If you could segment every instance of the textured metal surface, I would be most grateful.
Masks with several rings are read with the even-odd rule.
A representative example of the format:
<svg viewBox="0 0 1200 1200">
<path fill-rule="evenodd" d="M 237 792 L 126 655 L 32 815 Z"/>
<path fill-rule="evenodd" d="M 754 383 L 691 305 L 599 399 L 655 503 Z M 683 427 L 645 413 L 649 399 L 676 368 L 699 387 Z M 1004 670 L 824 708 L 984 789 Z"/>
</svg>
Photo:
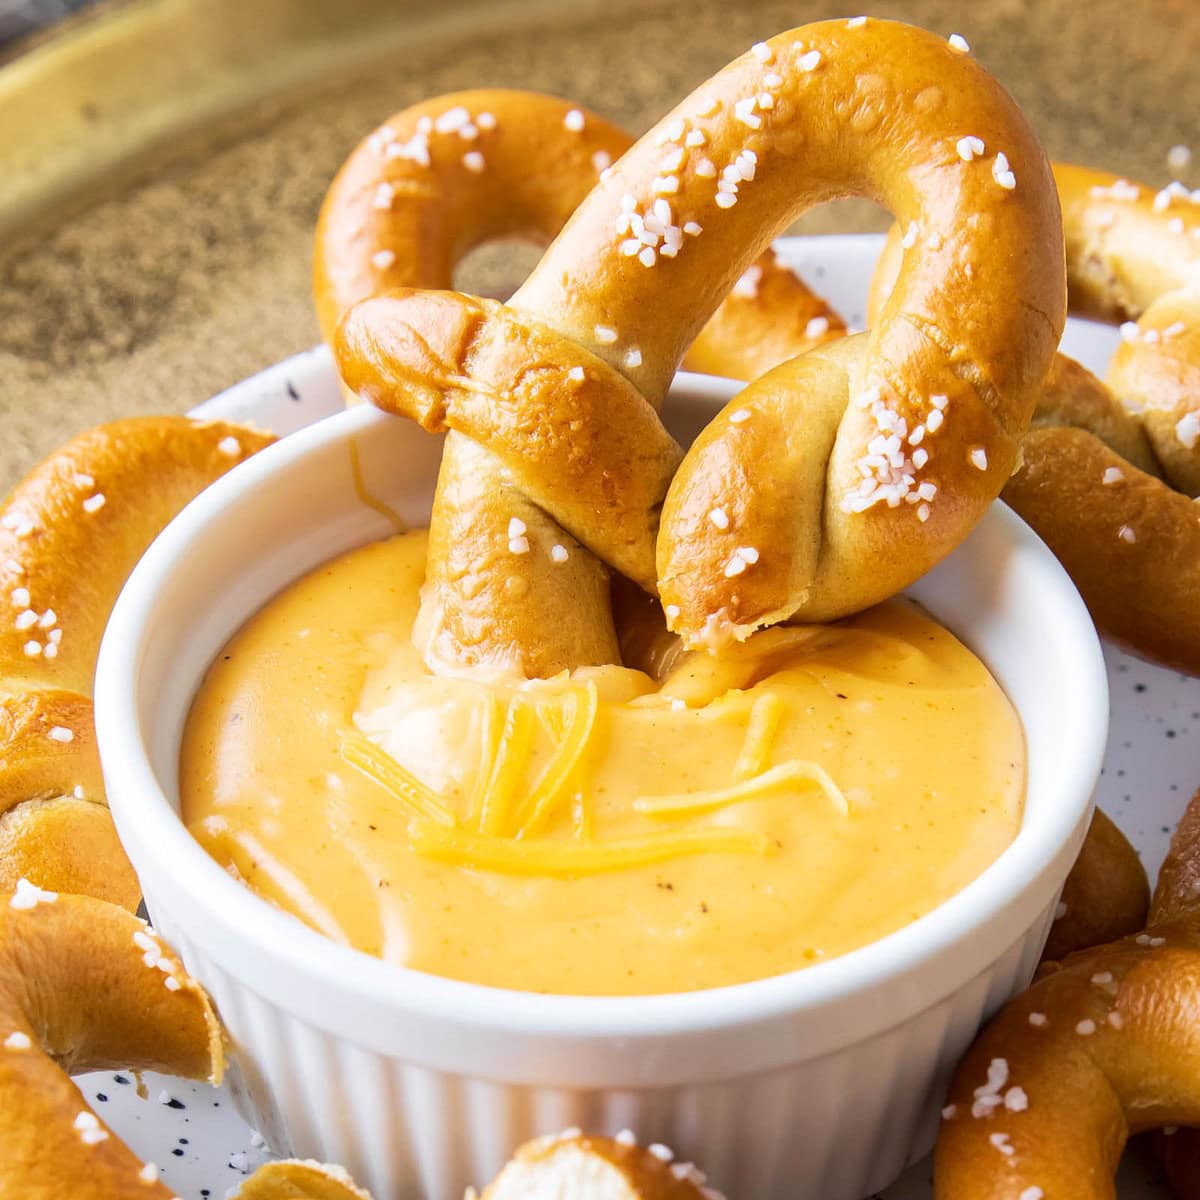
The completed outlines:
<svg viewBox="0 0 1200 1200">
<path fill-rule="evenodd" d="M 79 428 L 117 415 L 187 408 L 235 380 L 317 340 L 308 294 L 310 233 L 324 188 L 346 153 L 366 131 L 399 107 L 439 91 L 486 84 L 532 87 L 571 96 L 637 130 L 756 38 L 808 20 L 846 13 L 842 5 L 821 0 L 691 0 L 686 9 L 658 1 L 415 3 L 162 0 L 120 4 L 0 69 L 0 491 L 12 483 L 21 469 Z M 953 0 L 870 3 L 866 10 L 966 35 L 977 54 L 1017 96 L 1053 154 L 1159 181 L 1166 179 L 1165 152 L 1174 143 L 1198 142 L 1200 7 L 1194 0 L 1093 0 L 1084 6 L 1071 0 L 984 0 L 969 7 Z M 881 227 L 882 217 L 863 204 L 815 212 L 804 227 L 823 230 Z M 493 256 L 469 277 L 476 284 L 498 287 L 514 270 L 508 256 Z"/>
</svg>

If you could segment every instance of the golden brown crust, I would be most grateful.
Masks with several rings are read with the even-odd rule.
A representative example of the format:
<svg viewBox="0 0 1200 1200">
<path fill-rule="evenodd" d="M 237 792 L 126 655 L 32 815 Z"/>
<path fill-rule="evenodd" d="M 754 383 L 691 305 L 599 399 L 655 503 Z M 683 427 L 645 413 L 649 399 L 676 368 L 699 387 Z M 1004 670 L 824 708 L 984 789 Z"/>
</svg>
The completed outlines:
<svg viewBox="0 0 1200 1200">
<path fill-rule="evenodd" d="M 1200 284 L 1200 210 L 1173 187 L 1160 192 L 1110 175 L 1065 164 L 1053 165 L 1062 202 L 1071 304 L 1076 311 L 1114 318 L 1138 317 L 1137 325 L 1125 324 L 1104 385 L 1072 360 L 1056 355 L 1022 450 L 1025 465 L 1002 495 L 1054 549 L 1073 576 L 1102 631 L 1139 653 L 1192 672 L 1200 670 L 1200 631 L 1195 606 L 1198 508 L 1187 501 L 1200 493 Z M 872 281 L 868 312 L 876 316 L 894 284 L 900 252 L 900 229 L 893 227 Z"/>
<path fill-rule="evenodd" d="M 1109 365 L 1106 380 L 1125 406 L 1137 412 L 1167 482 L 1190 498 L 1200 496 L 1200 292 L 1181 291 L 1165 295 L 1149 306 L 1119 345 Z"/>
<path fill-rule="evenodd" d="M 1113 1195 L 1111 1179 L 1126 1138 L 1149 1128 L 1200 1123 L 1200 1048 L 1194 1035 L 1200 1021 L 1200 867 L 1200 795 L 1196 794 L 1170 848 L 1146 932 L 1071 956 L 1008 1005 L 971 1047 L 952 1085 L 935 1157 L 935 1195 L 940 1200 L 1087 1200 Z"/>
<path fill-rule="evenodd" d="M 713 79 L 663 123 L 709 124 L 699 113 L 713 98 L 731 109 L 755 91 L 764 72 L 785 80 L 757 131 L 731 120 L 710 135 L 710 158 L 725 163 L 749 147 L 757 156 L 754 175 L 724 212 L 694 179 L 676 202 L 705 228 L 695 244 L 621 293 L 659 313 L 640 383 L 649 394 L 662 387 L 697 317 L 679 309 L 694 304 L 702 317 L 744 260 L 809 203 L 832 194 L 863 191 L 896 211 L 922 244 L 907 260 L 874 334 L 815 351 L 829 364 L 819 383 L 795 363 L 783 366 L 735 398 L 686 457 L 664 505 L 658 557 L 660 592 L 674 628 L 692 642 L 736 636 L 789 616 L 822 621 L 868 605 L 925 570 L 965 536 L 1006 479 L 1066 315 L 1059 217 L 1047 162 L 1020 114 L 992 78 L 941 40 L 885 21 L 850 27 L 842 21 L 811 25 L 767 42 L 768 63 L 747 54 Z M 581 205 L 571 224 L 513 303 L 545 303 L 559 273 L 570 278 L 570 300 L 555 318 L 562 329 L 585 327 L 598 296 L 619 328 L 604 248 L 606 184 Z M 765 496 L 781 488 L 786 469 L 749 430 L 761 416 L 776 436 L 787 419 L 828 452 L 821 466 L 820 508 L 810 514 L 754 500 L 746 480 Z M 659 153 L 631 153 L 614 187 L 638 197 L 651 192 Z M 839 404 L 816 414 L 818 389 L 832 385 L 840 369 Z M 985 149 L 963 157 L 958 148 L 968 128 Z M 918 454 L 906 440 L 918 426 L 932 434 Z M 878 450 L 899 429 L 894 459 Z M 727 529 L 714 529 L 709 512 L 729 514 Z M 805 72 L 801 60 L 816 53 L 817 66 Z M 711 261 L 726 269 L 708 275 Z"/>
<path fill-rule="evenodd" d="M 258 1168 L 236 1192 L 237 1200 L 371 1200 L 370 1194 L 357 1186 L 343 1168 L 313 1161 L 282 1160 L 268 1163 Z"/>
<path fill-rule="evenodd" d="M 455 264 L 472 248 L 495 238 L 517 236 L 543 245 L 556 234 L 605 168 L 628 148 L 633 139 L 595 114 L 554 98 L 525 92 L 481 90 L 440 97 L 397 114 L 356 148 L 329 189 L 318 224 L 313 288 L 323 332 L 333 344 L 339 320 L 354 304 L 391 288 L 450 288 Z M 607 604 L 608 572 L 532 500 L 513 485 L 496 459 L 454 432 L 447 439 L 431 525 L 426 586 L 418 626 L 426 659 L 436 669 L 501 668 L 541 677 L 569 667 L 614 661 L 616 641 Z M 690 366 L 729 375 L 750 374 L 845 330 L 839 318 L 771 255 L 765 253 L 697 339 Z M 513 558 L 508 531 L 514 520 L 533 546 L 564 548 L 568 556 L 553 562 L 538 554 Z M 652 565 L 643 560 L 640 578 L 652 581 Z"/>
<path fill-rule="evenodd" d="M 595 1200 L 720 1200 L 719 1194 L 707 1188 L 704 1174 L 691 1164 L 675 1162 L 672 1152 L 664 1146 L 638 1147 L 627 1134 L 620 1140 L 568 1131 L 561 1135 L 546 1137 L 521 1145 L 496 1179 L 482 1192 L 482 1200 L 534 1200 L 538 1197 L 553 1195 L 584 1197 Z"/>
<path fill-rule="evenodd" d="M 1062 207 L 1072 308 L 1084 314 L 1115 320 L 1135 319 L 1159 297 L 1184 287 L 1200 284 L 1200 242 L 1194 234 L 1200 227 L 1200 210 L 1174 189 L 1157 190 L 1104 172 L 1066 163 L 1055 163 L 1053 169 Z"/>
<path fill-rule="evenodd" d="M 654 541 L 659 505 L 681 453 L 649 404 L 631 383 L 602 359 L 504 305 L 457 292 L 398 291 L 362 302 L 349 312 L 334 342 L 341 376 L 353 390 L 384 409 L 409 417 L 431 432 L 455 431 L 466 435 L 500 461 L 509 481 L 606 562 L 647 589 L 654 587 Z M 549 559 L 551 548 L 537 531 L 524 530 L 514 537 L 505 531 L 505 543 L 525 537 L 529 548 L 518 552 L 505 545 L 516 575 L 530 557 Z"/>
<path fill-rule="evenodd" d="M 222 1037 L 213 1011 L 203 992 L 143 922 L 114 905 L 82 896 L 42 894 L 26 885 L 0 899 L 0 1133 L 4 1149 L 2 1176 L 4 1194 L 29 1200 L 104 1200 L 120 1194 L 168 1200 L 171 1195 L 95 1115 L 67 1077 L 68 1073 L 105 1069 L 163 1070 L 191 1078 L 219 1082 L 223 1067 Z"/>
<path fill-rule="evenodd" d="M 1032 429 L 1067 427 L 1086 430 L 1142 472 L 1158 477 L 1161 470 L 1141 421 L 1121 404 L 1110 389 L 1085 367 L 1064 354 L 1056 354 L 1040 395 L 1032 423 Z"/>
<path fill-rule="evenodd" d="M 1193 673 L 1200 672 L 1200 608 L 1194 602 L 1200 588 L 1200 505 L 1129 463 L 1090 434 L 1076 428 L 1033 429 L 1023 442 L 1023 466 L 1004 489 L 1004 499 L 1032 524 L 1066 568 L 1085 599 L 1098 627 L 1106 636 L 1159 661 Z"/>
<path fill-rule="evenodd" d="M 81 434 L 32 470 L 0 507 L 0 828 L 9 863 L 0 867 L 0 881 L 11 883 L 21 874 L 52 890 L 70 888 L 135 908 L 139 889 L 107 815 L 92 722 L 91 689 L 101 635 L 122 584 L 148 545 L 170 518 L 209 483 L 272 439 L 265 435 L 232 425 L 163 417 L 119 421 Z M 66 797 L 74 802 L 51 805 L 45 801 Z"/>
<path fill-rule="evenodd" d="M 1103 812 L 1097 809 L 1078 857 L 1064 885 L 1060 908 L 1043 953 L 1043 961 L 1057 961 L 1076 951 L 1112 941 L 1136 932 L 1145 926 L 1150 902 L 1150 888 L 1145 870 L 1134 848 L 1117 827 Z"/>
</svg>

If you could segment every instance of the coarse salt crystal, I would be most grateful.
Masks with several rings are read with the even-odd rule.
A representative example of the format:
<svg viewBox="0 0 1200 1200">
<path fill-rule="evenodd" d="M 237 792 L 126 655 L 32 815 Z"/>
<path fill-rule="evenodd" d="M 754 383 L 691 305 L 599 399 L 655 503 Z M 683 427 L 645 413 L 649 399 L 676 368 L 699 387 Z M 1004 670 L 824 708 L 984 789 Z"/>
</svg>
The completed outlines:
<svg viewBox="0 0 1200 1200">
<path fill-rule="evenodd" d="M 951 49 L 960 53 L 968 53 L 970 49 L 968 42 L 961 35 L 954 33 L 949 36 L 948 40 L 948 44 Z"/>
<path fill-rule="evenodd" d="M 1200 412 L 1190 412 L 1180 419 L 1175 426 L 1175 434 L 1178 441 L 1187 449 L 1195 449 L 1200 439 Z"/>
<path fill-rule="evenodd" d="M 560 564 L 568 561 L 569 553 L 566 547 L 560 544 L 556 544 L 551 547 L 550 553 L 550 557 L 553 562 Z"/>
<path fill-rule="evenodd" d="M 583 130 L 585 125 L 585 118 L 583 112 L 577 109 L 572 109 L 567 112 L 564 118 L 564 125 L 566 129 L 575 132 L 579 132 Z"/>
<path fill-rule="evenodd" d="M 228 436 L 218 441 L 217 448 L 220 453 L 228 457 L 235 457 L 241 454 L 241 445 L 237 438 L 232 436 Z"/>
<path fill-rule="evenodd" d="M 473 173 L 480 174 L 486 169 L 486 161 L 482 153 L 478 151 L 470 151 L 462 156 L 462 162 L 464 167 Z"/>
<path fill-rule="evenodd" d="M 374 267 L 379 270 L 386 270 L 395 264 L 396 258 L 395 254 L 392 250 L 383 249 L 372 254 L 371 261 Z"/>
<path fill-rule="evenodd" d="M 73 741 L 75 736 L 72 730 L 64 726 L 56 725 L 49 730 L 47 735 L 50 739 L 63 744 L 69 743 Z"/>
<path fill-rule="evenodd" d="M 970 162 L 975 158 L 983 155 L 985 151 L 985 145 L 981 138 L 973 136 L 959 138 L 956 144 L 956 152 L 963 161 Z"/>
<path fill-rule="evenodd" d="M 1118 467 L 1107 467 L 1103 473 L 1102 478 L 1103 485 L 1110 486 L 1122 481 L 1125 477 L 1123 471 Z"/>
</svg>

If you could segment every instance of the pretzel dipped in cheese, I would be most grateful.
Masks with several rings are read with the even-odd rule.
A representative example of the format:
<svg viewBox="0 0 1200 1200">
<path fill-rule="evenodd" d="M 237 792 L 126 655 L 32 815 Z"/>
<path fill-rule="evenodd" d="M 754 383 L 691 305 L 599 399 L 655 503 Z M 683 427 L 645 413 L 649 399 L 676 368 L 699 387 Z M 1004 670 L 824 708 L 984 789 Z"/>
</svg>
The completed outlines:
<svg viewBox="0 0 1200 1200">
<path fill-rule="evenodd" d="M 522 1144 L 494 1181 L 483 1191 L 481 1200 L 529 1200 L 533 1197 L 568 1196 L 581 1200 L 723 1200 L 720 1193 L 707 1186 L 706 1177 L 694 1164 L 676 1161 L 670 1148 L 658 1143 L 640 1148 L 628 1130 L 613 1138 L 589 1136 L 575 1129 Z M 468 1200 L 474 1200 L 474 1193 L 468 1191 Z"/>
<path fill-rule="evenodd" d="M 121 420 L 81 434 L 35 468 L 0 507 L 0 887 L 12 887 L 21 876 L 51 890 L 81 892 L 136 909 L 141 891 L 117 840 L 106 805 L 92 725 L 91 691 L 101 635 L 119 591 L 130 571 L 162 527 L 200 490 L 272 439 L 238 426 L 175 417 Z"/>
<path fill-rule="evenodd" d="M 436 97 L 394 115 L 354 150 L 331 185 L 318 218 L 314 257 L 314 299 L 323 336 L 332 343 L 340 318 L 358 301 L 396 287 L 450 288 L 457 264 L 474 248 L 498 239 L 517 238 L 545 246 L 614 161 L 633 144 L 633 138 L 594 112 L 542 93 L 497 89 L 477 89 Z M 844 321 L 769 251 L 751 266 L 689 348 L 683 364 L 689 370 L 747 379 L 790 357 L 845 334 Z"/>
<path fill-rule="evenodd" d="M 1006 1006 L 979 1037 L 955 1074 L 935 1157 L 935 1195 L 938 1200 L 1096 1200 L 1115 1196 L 1112 1177 L 1127 1137 L 1155 1127 L 1200 1124 L 1200 895 L 1200 793 L 1196 794 L 1177 831 L 1159 878 L 1147 928 L 1134 936 L 1070 956 Z"/>
<path fill-rule="evenodd" d="M 1053 164 L 1062 203 L 1071 307 L 1082 314 L 1126 321 L 1104 384 L 1062 354 L 1056 358 L 1022 448 L 1022 465 L 1002 495 L 1044 538 L 1071 574 L 1102 632 L 1141 654 L 1187 671 L 1200 673 L 1200 611 L 1194 603 L 1200 577 L 1200 459 L 1200 197 L 1175 184 L 1159 191 L 1107 174 L 1067 164 Z M 872 281 L 868 310 L 873 320 L 894 283 L 903 232 L 894 227 Z"/>
<path fill-rule="evenodd" d="M 332 344 L 339 319 L 360 299 L 400 287 L 450 288 L 455 266 L 472 247 L 497 238 L 520 236 L 544 245 L 559 231 L 577 205 L 633 140 L 597 115 L 551 97 L 526 92 L 481 90 L 440 97 L 397 114 L 355 149 L 329 190 L 317 228 L 313 289 L 323 333 Z M 419 636 L 431 664 L 508 665 L 529 676 L 548 676 L 564 668 L 614 661 L 617 643 L 608 609 L 608 571 L 543 513 L 528 487 L 516 487 L 496 457 L 453 431 L 447 440 L 431 524 L 427 582 Z M 690 349 L 688 366 L 743 378 L 845 332 L 839 317 L 766 252 L 746 273 Z M 510 542 L 538 546 L 512 574 Z M 617 333 L 602 326 L 593 331 L 597 345 L 616 341 Z M 642 233 L 665 225 L 649 212 Z M 622 361 L 634 362 L 637 347 L 624 347 Z M 648 563 L 642 581 L 653 582 Z"/>
<path fill-rule="evenodd" d="M 870 194 L 921 226 L 934 249 L 912 259 L 876 334 L 826 345 L 766 376 L 731 403 L 694 446 L 665 500 L 656 571 L 669 620 L 689 641 L 739 635 L 783 618 L 828 619 L 868 605 L 910 583 L 963 537 L 1005 481 L 1063 323 L 1065 307 L 1060 220 L 1046 158 L 1012 101 L 979 66 L 939 38 L 900 24 L 868 20 L 817 23 L 763 42 L 704 85 L 628 152 L 588 197 L 504 311 L 455 294 L 401 293 L 363 302 L 345 318 L 336 347 L 344 378 L 360 393 L 433 429 L 452 428 L 483 444 L 527 485 L 531 450 L 554 456 L 538 468 L 538 503 L 583 544 L 645 587 L 654 586 L 651 546 L 671 457 L 658 449 L 651 416 L 688 344 L 744 270 L 781 229 L 812 203 L 844 194 Z M 574 423 L 619 410 L 642 454 L 628 461 L 625 446 L 595 460 L 605 485 L 603 520 L 571 510 L 581 445 Z M 635 506 L 633 555 L 613 555 L 609 508 L 628 500 Z M 526 582 L 525 567 L 500 553 L 500 585 Z M 634 232 L 660 210 L 666 232 L 651 246 Z M 553 551 L 552 529 L 525 538 L 536 559 Z M 969 136 L 985 148 L 964 158 L 958 144 Z M 578 385 L 577 403 L 561 399 Z"/>
</svg>

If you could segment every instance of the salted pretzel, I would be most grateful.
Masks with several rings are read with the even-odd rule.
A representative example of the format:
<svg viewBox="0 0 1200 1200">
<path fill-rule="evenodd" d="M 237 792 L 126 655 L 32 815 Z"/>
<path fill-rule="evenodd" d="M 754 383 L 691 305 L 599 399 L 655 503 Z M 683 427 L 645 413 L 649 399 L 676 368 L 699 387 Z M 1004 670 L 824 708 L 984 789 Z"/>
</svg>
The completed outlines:
<svg viewBox="0 0 1200 1200">
<path fill-rule="evenodd" d="M 117 1196 L 169 1200 L 175 1195 L 160 1179 L 157 1165 L 140 1161 L 108 1128 L 69 1079 L 69 1074 L 106 1069 L 154 1070 L 219 1085 L 226 1064 L 222 1032 L 208 997 L 147 923 L 107 900 L 42 890 L 23 878 L 11 892 L 0 893 L 0 1145 L 0 1195 L 25 1200 L 110 1200 Z M 244 1200 L 371 1200 L 339 1168 L 286 1160 L 261 1167 L 236 1194 Z"/>
<path fill-rule="evenodd" d="M 1200 509 L 1192 498 L 1200 496 L 1200 197 L 1175 184 L 1160 191 L 1066 163 L 1053 165 L 1062 204 L 1072 309 L 1088 315 L 1126 322 L 1104 384 L 1064 355 L 1056 359 L 1022 448 L 1022 464 L 1002 496 L 1038 531 L 1073 577 L 1102 632 L 1139 653 L 1196 674 L 1200 669 Z M 894 274 L 902 232 L 894 228 L 873 281 L 869 311 L 879 311 Z"/>
<path fill-rule="evenodd" d="M 1115 1195 L 1111 1179 L 1128 1136 L 1157 1127 L 1200 1124 L 1200 1046 L 1195 1035 L 1200 1021 L 1200 796 L 1197 792 L 1180 824 L 1159 877 L 1147 928 L 1134 936 L 1070 956 L 1009 1004 L 979 1037 L 955 1074 L 934 1159 L 936 1200 L 1097 1200 Z"/>
<path fill-rule="evenodd" d="M 720 1193 L 708 1186 L 705 1175 L 693 1163 L 678 1161 L 669 1147 L 659 1143 L 639 1147 L 631 1131 L 624 1131 L 613 1138 L 587 1136 L 575 1128 L 560 1134 L 537 1139 L 520 1147 L 497 1177 L 482 1193 L 482 1200 L 527 1200 L 531 1197 L 569 1196 L 581 1200 L 723 1200 Z M 467 1200 L 476 1200 L 474 1192 L 468 1191 Z"/>
<path fill-rule="evenodd" d="M 92 722 L 92 684 L 101 635 L 120 588 L 145 549 L 171 517 L 208 484 L 272 439 L 258 432 L 219 422 L 195 422 L 179 416 L 122 420 L 81 434 L 35 468 L 0 507 L 0 888 L 11 888 L 21 876 L 53 891 L 80 892 L 136 909 L 141 891 L 118 842 L 106 804 Z"/>
<path fill-rule="evenodd" d="M 1012 101 L 975 62 L 938 37 L 900 24 L 858 19 L 809 25 L 760 44 L 705 84 L 628 152 L 590 194 L 507 307 L 452 293 L 406 292 L 363 301 L 344 319 L 335 346 L 343 379 L 360 394 L 433 430 L 454 429 L 504 462 L 515 485 L 543 511 L 496 527 L 488 555 L 459 557 L 453 572 L 505 608 L 520 596 L 526 613 L 515 634 L 537 641 L 557 607 L 540 586 L 571 536 L 648 590 L 658 584 L 670 625 L 690 641 L 736 636 L 789 616 L 825 620 L 871 604 L 910 583 L 962 539 L 1007 478 L 1065 316 L 1060 220 L 1045 156 Z M 815 202 L 852 192 L 873 195 L 920 229 L 924 252 L 906 265 L 884 321 L 870 337 L 839 340 L 772 372 L 736 398 L 703 434 L 665 494 L 678 460 L 653 415 L 688 344 L 744 270 L 785 225 Z M 657 568 L 652 546 L 664 496 Z M 664 231 L 642 239 L 652 216 Z"/>
<path fill-rule="evenodd" d="M 556 235 L 577 206 L 633 140 L 600 116 L 552 97 L 525 92 L 480 89 L 441 97 L 400 112 L 364 141 L 349 158 L 330 188 L 319 219 L 314 260 L 314 293 L 322 331 L 332 344 L 339 319 L 359 300 L 398 287 L 448 288 L 458 261 L 475 246 L 498 238 L 519 236 L 543 245 Z M 431 525 L 426 587 L 418 633 L 430 664 L 504 664 L 532 676 L 548 676 L 566 667 L 614 661 L 618 649 L 608 606 L 608 572 L 568 534 L 555 532 L 526 489 L 516 489 L 495 457 L 452 431 L 447 441 Z M 692 369 L 743 378 L 845 332 L 841 319 L 766 251 L 745 272 L 690 348 L 685 365 Z M 509 544 L 523 537 L 541 549 L 508 574 Z M 652 212 L 637 221 L 648 254 L 666 226 Z M 628 344 L 621 350 L 621 366 L 633 366 L 640 352 Z M 617 332 L 598 325 L 596 342 L 616 344 Z"/>
</svg>

